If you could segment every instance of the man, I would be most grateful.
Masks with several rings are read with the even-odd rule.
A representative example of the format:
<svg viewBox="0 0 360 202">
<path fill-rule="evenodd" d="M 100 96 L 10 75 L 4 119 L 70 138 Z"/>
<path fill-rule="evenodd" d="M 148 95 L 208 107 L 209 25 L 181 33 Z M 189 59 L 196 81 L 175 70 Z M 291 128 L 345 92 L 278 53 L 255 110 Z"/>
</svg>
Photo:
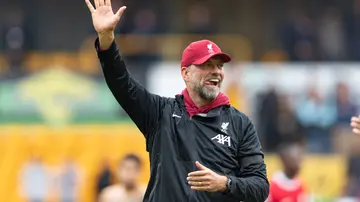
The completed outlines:
<svg viewBox="0 0 360 202">
<path fill-rule="evenodd" d="M 279 146 L 279 155 L 281 162 L 283 166 L 283 170 L 275 173 L 272 178 L 270 182 L 270 193 L 267 202 L 307 202 L 306 194 L 304 186 L 300 179 L 297 177 L 301 166 L 303 154 L 303 148 L 297 143 L 292 142 L 290 143 L 284 143 Z"/>
<path fill-rule="evenodd" d="M 351 124 L 350 124 L 352 128 L 352 130 L 355 134 L 360 135 L 360 116 L 356 117 L 354 117 L 356 116 L 352 117 L 351 122 Z"/>
<path fill-rule="evenodd" d="M 119 183 L 110 186 L 104 189 L 101 193 L 99 198 L 99 202 L 142 202 L 146 188 L 138 184 L 139 179 L 141 170 L 141 161 L 139 157 L 133 154 L 128 154 L 120 162 L 118 171 Z"/>
<path fill-rule="evenodd" d="M 231 60 L 229 56 L 221 51 L 215 43 L 207 40 L 198 41 L 191 44 L 184 50 L 181 63 L 181 73 L 186 85 L 186 89 L 174 98 L 167 98 L 152 94 L 134 80 L 130 75 L 114 41 L 114 28 L 127 7 L 122 7 L 114 14 L 109 0 L 95 0 L 96 10 L 90 2 L 85 0 L 91 13 L 94 27 L 98 34 L 95 44 L 106 81 L 115 98 L 146 138 L 146 148 L 150 154 L 151 170 L 149 183 L 144 198 L 144 202 L 182 202 L 186 201 L 197 202 L 203 201 L 210 202 L 237 202 L 241 201 L 262 202 L 267 198 L 269 187 L 266 174 L 266 167 L 257 134 L 253 125 L 247 116 L 230 106 L 227 96 L 219 92 L 224 76 L 223 64 Z"/>
</svg>

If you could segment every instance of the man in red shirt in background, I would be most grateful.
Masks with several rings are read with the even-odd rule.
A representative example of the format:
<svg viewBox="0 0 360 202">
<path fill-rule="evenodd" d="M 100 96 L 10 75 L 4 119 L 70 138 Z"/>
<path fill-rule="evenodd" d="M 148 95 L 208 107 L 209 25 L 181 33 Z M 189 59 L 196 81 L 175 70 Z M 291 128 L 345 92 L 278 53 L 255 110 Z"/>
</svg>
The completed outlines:
<svg viewBox="0 0 360 202">
<path fill-rule="evenodd" d="M 265 202 L 308 202 L 308 200 L 304 185 L 298 177 L 301 166 L 303 155 L 303 148 L 300 143 L 294 142 L 285 142 L 279 146 L 279 156 L 284 169 L 275 173 L 272 177 L 270 183 L 270 193 L 268 198 Z"/>
</svg>

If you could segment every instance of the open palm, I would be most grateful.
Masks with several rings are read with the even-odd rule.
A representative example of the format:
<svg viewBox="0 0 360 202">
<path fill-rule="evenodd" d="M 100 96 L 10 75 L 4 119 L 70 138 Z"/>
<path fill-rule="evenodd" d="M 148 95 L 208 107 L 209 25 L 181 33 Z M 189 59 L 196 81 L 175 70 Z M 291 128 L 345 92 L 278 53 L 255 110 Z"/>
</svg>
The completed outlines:
<svg viewBox="0 0 360 202">
<path fill-rule="evenodd" d="M 93 25 L 95 29 L 98 33 L 109 32 L 113 31 L 114 30 L 116 25 L 119 21 L 122 15 L 126 8 L 125 6 L 121 7 L 114 15 L 112 8 L 110 0 L 94 0 L 95 7 L 91 4 L 90 0 L 85 0 L 86 3 L 92 15 Z"/>
</svg>

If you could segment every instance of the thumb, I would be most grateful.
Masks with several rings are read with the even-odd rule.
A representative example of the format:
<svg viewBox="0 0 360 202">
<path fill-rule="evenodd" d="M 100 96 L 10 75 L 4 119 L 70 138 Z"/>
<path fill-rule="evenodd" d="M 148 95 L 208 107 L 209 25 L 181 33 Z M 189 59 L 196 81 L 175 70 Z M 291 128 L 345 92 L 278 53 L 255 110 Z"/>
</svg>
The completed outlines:
<svg viewBox="0 0 360 202">
<path fill-rule="evenodd" d="M 123 6 L 120 8 L 119 9 L 116 13 L 117 14 L 115 14 L 118 19 L 120 20 L 120 19 L 122 15 L 126 9 L 126 6 Z"/>
<path fill-rule="evenodd" d="M 198 169 L 199 168 L 201 170 L 205 170 L 209 169 L 200 163 L 201 162 L 196 161 L 195 163 Z"/>
</svg>

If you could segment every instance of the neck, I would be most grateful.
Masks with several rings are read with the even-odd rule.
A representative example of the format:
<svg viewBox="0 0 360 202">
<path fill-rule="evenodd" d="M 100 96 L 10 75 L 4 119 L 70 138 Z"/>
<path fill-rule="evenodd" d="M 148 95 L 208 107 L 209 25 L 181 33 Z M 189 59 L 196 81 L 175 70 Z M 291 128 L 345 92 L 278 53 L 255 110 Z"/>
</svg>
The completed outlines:
<svg viewBox="0 0 360 202">
<path fill-rule="evenodd" d="M 292 179 L 297 175 L 295 173 L 285 169 L 284 171 L 284 175 L 285 174 L 287 178 Z"/>
<path fill-rule="evenodd" d="M 133 185 L 127 185 L 123 184 L 120 186 L 124 186 L 123 187 L 127 192 L 131 192 L 135 190 L 136 190 L 136 185 L 135 184 Z"/>
<path fill-rule="evenodd" d="M 213 101 L 211 100 L 205 100 L 201 98 L 198 94 L 193 91 L 189 90 L 189 89 L 188 87 L 188 92 L 190 97 L 196 106 L 196 107 L 200 108 L 204 106 L 208 105 Z"/>
</svg>

